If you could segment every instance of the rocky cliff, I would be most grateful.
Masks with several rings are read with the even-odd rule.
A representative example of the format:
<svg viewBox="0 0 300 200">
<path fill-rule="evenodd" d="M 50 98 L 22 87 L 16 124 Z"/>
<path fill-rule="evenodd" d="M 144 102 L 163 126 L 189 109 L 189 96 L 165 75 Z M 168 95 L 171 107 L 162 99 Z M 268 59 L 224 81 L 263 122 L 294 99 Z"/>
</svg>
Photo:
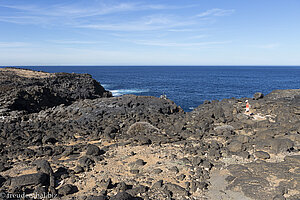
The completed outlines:
<svg viewBox="0 0 300 200">
<path fill-rule="evenodd" d="M 153 97 L 126 95 L 119 97 L 101 98 L 112 96 L 109 92 L 104 90 L 100 85 L 88 75 L 37 72 L 17 69 L 1 69 L 1 107 L 2 111 L 0 119 L 0 176 L 1 194 L 51 194 L 53 198 L 68 199 L 74 197 L 81 199 L 218 199 L 286 199 L 292 200 L 300 198 L 300 123 L 299 90 L 277 90 L 265 96 L 259 93 L 255 94 L 253 98 L 227 99 L 220 101 L 207 101 L 188 114 L 170 100 Z M 245 113 L 245 100 L 249 100 L 251 106 L 250 113 Z"/>
<path fill-rule="evenodd" d="M 108 97 L 112 96 L 110 92 L 106 91 L 101 85 L 88 74 L 79 74 L 57 73 L 50 73 L 40 72 L 22 69 L 10 68 L 1 68 L 0 71 L 0 105 L 3 109 L 33 112 L 37 112 L 44 109 L 62 104 L 68 105 L 76 100 L 83 99 L 93 99 L 101 97 Z"/>
</svg>

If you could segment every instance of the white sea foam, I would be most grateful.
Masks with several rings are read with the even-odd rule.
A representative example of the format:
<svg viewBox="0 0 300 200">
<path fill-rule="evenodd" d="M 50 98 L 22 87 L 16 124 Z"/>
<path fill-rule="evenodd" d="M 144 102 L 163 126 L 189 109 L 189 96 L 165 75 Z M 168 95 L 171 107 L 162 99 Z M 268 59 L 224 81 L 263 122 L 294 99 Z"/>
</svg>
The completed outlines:
<svg viewBox="0 0 300 200">
<path fill-rule="evenodd" d="M 109 84 L 102 84 L 100 85 L 106 89 L 112 86 Z"/>
<path fill-rule="evenodd" d="M 117 90 L 110 90 L 111 93 L 112 91 L 113 96 L 120 96 L 126 94 L 135 94 L 140 93 L 147 92 L 150 90 L 146 89 L 121 89 Z"/>
</svg>

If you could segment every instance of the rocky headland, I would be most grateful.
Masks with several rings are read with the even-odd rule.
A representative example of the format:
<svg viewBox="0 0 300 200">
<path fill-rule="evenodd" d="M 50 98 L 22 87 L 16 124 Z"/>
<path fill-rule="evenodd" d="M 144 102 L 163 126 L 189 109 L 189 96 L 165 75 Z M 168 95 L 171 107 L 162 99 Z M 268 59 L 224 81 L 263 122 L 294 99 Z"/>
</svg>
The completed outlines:
<svg viewBox="0 0 300 200">
<path fill-rule="evenodd" d="M 300 90 L 277 90 L 265 95 L 258 93 L 254 94 L 253 98 L 227 99 L 220 101 L 207 101 L 191 112 L 185 112 L 171 100 L 153 97 L 129 95 L 114 97 L 88 74 L 49 73 L 13 68 L 0 68 L 0 199 L 15 199 L 26 198 L 15 195 L 25 195 L 27 199 L 53 199 L 116 200 L 146 199 L 161 200 L 207 199 L 216 200 L 220 199 L 247 200 L 257 199 L 272 200 L 296 200 L 300 198 Z M 245 113 L 245 99 L 250 102 L 252 114 Z"/>
</svg>

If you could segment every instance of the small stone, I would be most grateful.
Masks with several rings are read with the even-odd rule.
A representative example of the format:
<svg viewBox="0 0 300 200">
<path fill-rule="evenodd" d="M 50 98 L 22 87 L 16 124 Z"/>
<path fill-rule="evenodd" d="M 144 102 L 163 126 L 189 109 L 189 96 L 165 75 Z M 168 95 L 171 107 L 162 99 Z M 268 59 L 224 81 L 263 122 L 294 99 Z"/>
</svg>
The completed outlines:
<svg viewBox="0 0 300 200">
<path fill-rule="evenodd" d="M 272 199 L 275 200 L 286 200 L 286 198 L 282 195 L 277 195 Z"/>
<path fill-rule="evenodd" d="M 90 196 L 85 199 L 86 200 L 108 200 L 108 198 L 104 196 Z"/>
<path fill-rule="evenodd" d="M 122 182 L 118 183 L 118 184 L 116 188 L 116 190 L 120 192 L 124 191 L 128 189 L 128 186 L 124 183 L 126 182 Z"/>
<path fill-rule="evenodd" d="M 185 179 L 186 175 L 182 174 L 177 177 L 177 178 L 179 181 L 183 181 Z"/>
<path fill-rule="evenodd" d="M 158 168 L 159 169 L 155 169 L 154 168 L 153 173 L 158 174 L 162 173 L 163 170 L 162 170 Z"/>
<path fill-rule="evenodd" d="M 145 160 L 139 159 L 135 161 L 135 165 L 140 166 L 142 166 L 146 164 L 147 163 L 143 161 Z"/>
<path fill-rule="evenodd" d="M 237 152 L 241 152 L 243 148 L 243 146 L 241 142 L 237 141 L 233 141 L 226 147 L 230 150 L 229 151 L 236 153 Z"/>
<path fill-rule="evenodd" d="M 156 182 L 152 185 L 153 190 L 154 189 L 158 189 L 162 188 L 163 184 L 163 180 L 160 180 Z"/>
<path fill-rule="evenodd" d="M 262 151 L 256 151 L 255 154 L 256 157 L 262 159 L 269 159 L 270 158 L 270 154 L 266 152 Z"/>
<path fill-rule="evenodd" d="M 174 166 L 170 168 L 170 171 L 177 173 L 175 174 L 179 173 L 179 169 L 175 166 Z"/>
<path fill-rule="evenodd" d="M 137 169 L 133 169 L 129 171 L 131 172 L 129 173 L 135 174 L 139 174 L 139 170 Z"/>
<path fill-rule="evenodd" d="M 94 164 L 96 162 L 88 157 L 85 156 L 79 159 L 79 165 L 84 168 L 86 168 L 84 167 L 88 168 Z"/>
<path fill-rule="evenodd" d="M 81 166 L 76 166 L 74 170 L 75 174 L 81 173 L 85 171 L 84 170 Z"/>
<path fill-rule="evenodd" d="M 103 189 L 108 189 L 112 188 L 113 185 L 112 182 L 111 178 L 107 178 L 109 179 L 102 179 L 99 184 L 99 187 Z"/>
</svg>

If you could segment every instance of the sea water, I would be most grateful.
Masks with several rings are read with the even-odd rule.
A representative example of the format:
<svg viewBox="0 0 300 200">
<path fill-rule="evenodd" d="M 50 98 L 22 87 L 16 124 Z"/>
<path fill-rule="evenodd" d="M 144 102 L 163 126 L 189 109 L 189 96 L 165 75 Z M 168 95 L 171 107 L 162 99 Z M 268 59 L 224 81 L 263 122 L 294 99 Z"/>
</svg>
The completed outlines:
<svg viewBox="0 0 300 200">
<path fill-rule="evenodd" d="M 261 92 L 266 94 L 276 89 L 295 89 L 300 88 L 300 67 L 284 66 L 41 66 L 37 67 L 23 67 L 35 70 L 40 70 L 50 72 L 89 73 L 106 89 L 112 92 L 114 96 L 118 96 L 128 94 L 154 96 L 158 97 L 162 94 L 166 94 L 169 99 L 173 100 L 176 104 L 181 106 L 185 111 L 189 111 L 201 104 L 206 100 L 220 100 L 226 98 L 231 98 L 252 97 L 255 92 Z"/>
</svg>

